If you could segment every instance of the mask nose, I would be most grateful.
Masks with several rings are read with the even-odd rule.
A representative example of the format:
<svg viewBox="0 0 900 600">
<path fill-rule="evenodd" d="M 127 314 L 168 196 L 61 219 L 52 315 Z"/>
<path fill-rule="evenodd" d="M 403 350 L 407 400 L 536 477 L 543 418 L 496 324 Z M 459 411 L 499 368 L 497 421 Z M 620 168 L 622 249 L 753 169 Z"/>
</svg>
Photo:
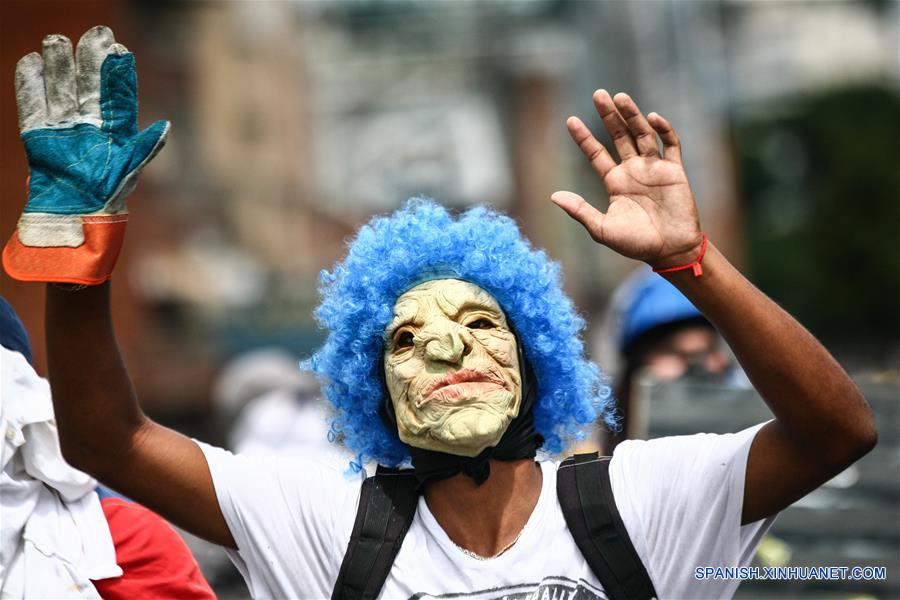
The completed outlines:
<svg viewBox="0 0 900 600">
<path fill-rule="evenodd" d="M 420 332 L 419 338 L 426 360 L 457 364 L 461 362 L 462 358 L 471 351 L 471 341 L 466 330 L 452 322 L 433 324 Z"/>
</svg>

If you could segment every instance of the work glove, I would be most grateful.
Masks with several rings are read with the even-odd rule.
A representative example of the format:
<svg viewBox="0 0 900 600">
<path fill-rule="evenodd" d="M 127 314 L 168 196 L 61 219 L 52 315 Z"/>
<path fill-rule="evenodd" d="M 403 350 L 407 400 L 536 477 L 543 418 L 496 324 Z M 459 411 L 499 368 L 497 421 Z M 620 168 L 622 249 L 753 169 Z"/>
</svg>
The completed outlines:
<svg viewBox="0 0 900 600">
<path fill-rule="evenodd" d="M 127 216 L 124 199 L 134 188 L 142 168 L 157 154 L 166 141 L 170 123 L 161 119 L 139 133 L 137 126 L 137 85 L 134 55 L 115 40 L 111 29 L 99 25 L 84 33 L 73 56 L 71 41 L 62 35 L 48 35 L 43 42 L 43 55 L 31 52 L 17 63 L 15 80 L 20 129 L 30 172 L 27 204 L 14 232 L 3 250 L 3 266 L 8 274 L 17 280 L 96 285 L 109 279 L 123 242 Z"/>
</svg>

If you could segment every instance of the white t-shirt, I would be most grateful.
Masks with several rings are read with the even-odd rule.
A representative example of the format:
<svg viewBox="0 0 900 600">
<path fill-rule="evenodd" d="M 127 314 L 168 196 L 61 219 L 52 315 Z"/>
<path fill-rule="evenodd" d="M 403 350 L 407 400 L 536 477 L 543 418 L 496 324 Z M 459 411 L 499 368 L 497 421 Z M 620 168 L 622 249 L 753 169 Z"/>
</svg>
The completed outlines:
<svg viewBox="0 0 900 600">
<path fill-rule="evenodd" d="M 610 467 L 612 489 L 623 522 L 660 598 L 716 598 L 732 596 L 739 582 L 734 580 L 694 580 L 696 566 L 745 566 L 774 517 L 741 527 L 740 523 L 747 455 L 758 426 L 731 435 L 702 434 L 622 443 L 616 449 Z M 237 455 L 200 443 L 210 467 L 219 502 L 239 551 L 228 551 L 255 598 L 330 598 L 356 516 L 362 478 L 348 478 L 343 467 L 310 460 L 264 458 Z M 606 597 L 566 527 L 556 493 L 556 462 L 542 461 L 543 483 L 539 500 L 518 542 L 499 557 L 482 561 L 464 554 L 439 526 L 423 498 L 382 592 L 381 598 L 422 598 L 449 597 L 460 599 Z"/>
</svg>

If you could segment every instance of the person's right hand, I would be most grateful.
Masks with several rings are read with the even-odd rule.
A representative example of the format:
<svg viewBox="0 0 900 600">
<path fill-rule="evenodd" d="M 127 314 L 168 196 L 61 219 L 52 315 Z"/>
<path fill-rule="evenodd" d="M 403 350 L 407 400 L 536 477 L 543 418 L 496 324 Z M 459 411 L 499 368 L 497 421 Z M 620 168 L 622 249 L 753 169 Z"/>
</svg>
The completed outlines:
<svg viewBox="0 0 900 600">
<path fill-rule="evenodd" d="M 553 194 L 550 199 L 584 226 L 594 240 L 627 257 L 644 261 L 655 269 L 684 265 L 695 261 L 699 255 L 703 240 L 696 203 L 682 163 L 680 140 L 669 122 L 657 113 L 649 113 L 646 118 L 628 94 L 618 93 L 613 99 L 606 90 L 597 90 L 593 97 L 595 106 L 621 158 L 618 163 L 578 117 L 570 117 L 566 123 L 570 134 L 601 179 L 609 198 L 609 207 L 605 213 L 599 211 L 577 194 L 562 190 Z M 662 142 L 663 152 L 659 147 L 657 135 Z"/>
<path fill-rule="evenodd" d="M 137 126 L 137 86 L 134 55 L 115 41 L 111 29 L 100 25 L 84 33 L 73 56 L 71 41 L 62 35 L 48 35 L 43 42 L 43 56 L 35 52 L 24 56 L 16 66 L 16 94 L 21 135 L 26 151 L 30 174 L 28 200 L 16 229 L 3 251 L 3 266 L 11 277 L 21 280 L 96 285 L 109 279 L 123 241 L 127 214 L 123 200 L 135 187 L 139 173 L 164 145 L 169 129 L 168 121 L 158 121 L 139 133 Z"/>
</svg>

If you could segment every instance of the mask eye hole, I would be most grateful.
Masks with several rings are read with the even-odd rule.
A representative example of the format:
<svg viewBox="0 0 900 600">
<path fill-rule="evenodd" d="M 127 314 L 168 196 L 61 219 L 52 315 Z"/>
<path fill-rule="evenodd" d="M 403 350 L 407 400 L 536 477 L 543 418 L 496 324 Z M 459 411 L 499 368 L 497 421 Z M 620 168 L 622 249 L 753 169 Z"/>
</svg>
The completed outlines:
<svg viewBox="0 0 900 600">
<path fill-rule="evenodd" d="M 408 348 L 414 346 L 414 338 L 412 332 L 408 331 L 403 331 L 396 336 L 395 347 L 398 348 Z"/>
<path fill-rule="evenodd" d="M 479 318 L 466 325 L 467 328 L 472 329 L 490 329 L 495 327 L 494 323 L 489 320 L 485 318 Z"/>
</svg>

